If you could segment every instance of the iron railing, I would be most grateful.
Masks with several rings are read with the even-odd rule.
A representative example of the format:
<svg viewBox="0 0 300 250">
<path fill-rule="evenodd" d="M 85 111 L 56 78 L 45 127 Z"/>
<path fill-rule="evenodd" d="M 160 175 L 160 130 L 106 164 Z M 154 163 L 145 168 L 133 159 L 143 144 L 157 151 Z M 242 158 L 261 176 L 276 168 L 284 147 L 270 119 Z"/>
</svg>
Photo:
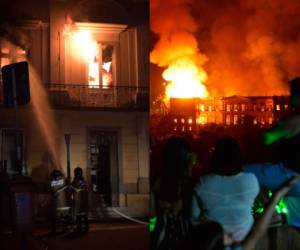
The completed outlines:
<svg viewBox="0 0 300 250">
<path fill-rule="evenodd" d="M 149 105 L 149 91 L 148 87 L 117 86 L 112 86 L 104 88 L 102 87 L 84 85 L 70 84 L 47 84 L 46 87 L 49 96 L 50 102 L 54 108 L 82 108 L 125 109 L 148 111 Z M 0 103 L 3 103 L 3 92 L 0 83 Z"/>
</svg>

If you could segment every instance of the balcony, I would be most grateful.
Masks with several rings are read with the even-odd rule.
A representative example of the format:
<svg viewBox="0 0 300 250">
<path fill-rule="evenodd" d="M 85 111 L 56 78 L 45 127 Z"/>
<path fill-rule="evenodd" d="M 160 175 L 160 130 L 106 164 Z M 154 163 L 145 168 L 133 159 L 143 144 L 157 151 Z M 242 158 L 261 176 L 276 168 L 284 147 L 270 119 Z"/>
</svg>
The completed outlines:
<svg viewBox="0 0 300 250">
<path fill-rule="evenodd" d="M 141 111 L 148 111 L 149 105 L 149 91 L 147 87 L 118 86 L 113 86 L 105 88 L 95 86 L 67 84 L 50 84 L 46 85 L 47 90 L 48 90 L 50 102 L 53 108 L 59 109 L 62 108 L 85 108 L 110 109 L 127 110 L 132 111 L 136 110 Z M 0 84 L 0 103 L 3 103 L 2 87 Z"/>
</svg>

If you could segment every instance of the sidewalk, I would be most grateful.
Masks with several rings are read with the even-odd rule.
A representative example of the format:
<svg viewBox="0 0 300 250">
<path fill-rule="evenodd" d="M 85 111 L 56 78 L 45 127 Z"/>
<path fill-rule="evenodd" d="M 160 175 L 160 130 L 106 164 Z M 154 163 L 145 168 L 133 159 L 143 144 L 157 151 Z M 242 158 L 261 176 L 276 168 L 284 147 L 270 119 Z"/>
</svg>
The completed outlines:
<svg viewBox="0 0 300 250">
<path fill-rule="evenodd" d="M 36 250 L 94 250 L 121 250 L 145 250 L 149 249 L 149 233 L 148 226 L 135 223 L 95 223 L 90 225 L 90 231 L 86 234 L 78 235 L 72 234 L 63 234 L 52 236 L 48 235 L 48 231 L 44 229 L 38 230 L 34 233 L 34 237 L 28 238 L 26 242 L 21 237 L 10 235 L 3 236 L 0 238 L 1 242 L 1 250 L 15 250 L 13 249 L 21 250 L 25 249 Z M 28 248 L 24 248 L 26 244 Z"/>
</svg>

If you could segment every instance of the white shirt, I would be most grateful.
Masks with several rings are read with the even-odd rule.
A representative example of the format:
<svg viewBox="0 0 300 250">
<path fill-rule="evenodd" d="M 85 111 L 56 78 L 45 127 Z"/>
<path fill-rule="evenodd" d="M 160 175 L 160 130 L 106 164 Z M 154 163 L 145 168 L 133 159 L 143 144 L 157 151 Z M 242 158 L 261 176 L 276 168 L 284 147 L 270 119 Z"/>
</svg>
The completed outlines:
<svg viewBox="0 0 300 250">
<path fill-rule="evenodd" d="M 234 241 L 239 241 L 243 240 L 250 230 L 254 221 L 252 214 L 252 206 L 256 197 L 259 192 L 259 185 L 255 175 L 248 173 L 240 173 L 233 176 L 207 175 L 199 178 L 198 182 L 194 188 L 194 193 L 192 198 L 191 215 L 191 219 L 193 223 L 199 222 L 200 214 L 203 213 L 206 219 L 215 221 L 221 224 L 225 232 L 231 236 Z"/>
</svg>

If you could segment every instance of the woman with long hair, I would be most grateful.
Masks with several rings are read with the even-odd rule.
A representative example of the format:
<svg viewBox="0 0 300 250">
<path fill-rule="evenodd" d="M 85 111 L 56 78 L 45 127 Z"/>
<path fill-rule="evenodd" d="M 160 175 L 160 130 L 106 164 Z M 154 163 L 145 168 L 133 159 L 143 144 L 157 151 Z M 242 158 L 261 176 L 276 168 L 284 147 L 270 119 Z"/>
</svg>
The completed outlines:
<svg viewBox="0 0 300 250">
<path fill-rule="evenodd" d="M 217 142 L 213 153 L 211 162 L 212 170 L 211 174 L 200 177 L 194 189 L 191 207 L 191 219 L 194 225 L 200 223 L 201 216 L 208 220 L 213 220 L 221 224 L 227 237 L 228 242 L 238 242 L 243 240 L 250 230 L 254 221 L 252 214 L 252 206 L 255 199 L 259 192 L 259 184 L 254 174 L 242 173 L 242 160 L 240 147 L 237 141 L 231 137 L 225 137 Z"/>
<path fill-rule="evenodd" d="M 189 144 L 183 138 L 173 137 L 166 142 L 163 153 L 163 159 L 160 179 L 153 185 L 152 190 L 155 206 L 155 212 L 157 219 L 156 227 L 152 235 L 151 241 L 152 249 L 157 249 L 161 250 L 170 249 L 174 249 L 178 243 L 186 233 L 188 229 L 187 211 L 188 201 L 189 187 L 190 187 L 188 179 L 191 167 L 195 160 L 195 158 L 191 152 Z"/>
</svg>

